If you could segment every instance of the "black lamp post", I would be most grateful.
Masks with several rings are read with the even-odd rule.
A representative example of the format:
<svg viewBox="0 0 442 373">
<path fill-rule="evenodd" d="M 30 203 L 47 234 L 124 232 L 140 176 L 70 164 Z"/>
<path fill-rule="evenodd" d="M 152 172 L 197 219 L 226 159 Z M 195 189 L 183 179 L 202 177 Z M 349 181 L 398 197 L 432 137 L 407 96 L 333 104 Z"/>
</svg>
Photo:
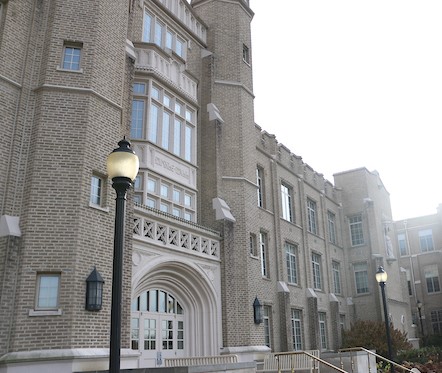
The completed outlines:
<svg viewBox="0 0 442 373">
<path fill-rule="evenodd" d="M 424 338 L 424 333 L 422 317 L 422 310 L 421 310 L 423 305 L 421 301 L 420 303 L 420 300 L 417 300 L 417 305 L 419 316 L 421 331 L 421 335 L 423 340 Z"/>
<path fill-rule="evenodd" d="M 388 276 L 383 267 L 380 265 L 376 273 L 376 279 L 380 286 L 382 295 L 383 306 L 385 323 L 387 340 L 388 352 L 388 359 L 392 362 L 392 348 L 390 332 L 389 320 L 386 300 L 385 291 L 385 286 Z M 394 372 L 394 366 L 390 363 L 392 373 Z"/>
<path fill-rule="evenodd" d="M 136 177 L 139 167 L 139 159 L 130 147 L 130 143 L 125 138 L 118 143 L 119 147 L 108 156 L 107 163 L 108 178 L 112 179 L 112 186 L 115 190 L 117 195 L 116 200 L 113 267 L 112 290 L 111 317 L 110 346 L 109 373 L 116 373 L 120 372 L 120 350 L 121 328 L 121 310 L 122 288 L 123 259 L 125 214 L 125 206 L 127 191 L 132 185 L 133 181 Z"/>
</svg>

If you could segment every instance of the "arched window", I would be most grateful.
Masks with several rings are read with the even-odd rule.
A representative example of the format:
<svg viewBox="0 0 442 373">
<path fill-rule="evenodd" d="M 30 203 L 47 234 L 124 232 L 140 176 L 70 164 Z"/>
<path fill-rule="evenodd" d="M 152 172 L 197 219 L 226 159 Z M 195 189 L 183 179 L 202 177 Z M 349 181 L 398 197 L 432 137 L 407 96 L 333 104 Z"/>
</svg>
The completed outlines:
<svg viewBox="0 0 442 373">
<path fill-rule="evenodd" d="M 167 292 L 159 289 L 151 289 L 141 294 L 132 301 L 131 340 L 131 349 L 140 350 L 143 360 L 155 360 L 157 365 L 161 365 L 164 358 L 171 357 L 182 356 L 185 348 L 184 337 L 184 310 L 174 296 Z"/>
</svg>

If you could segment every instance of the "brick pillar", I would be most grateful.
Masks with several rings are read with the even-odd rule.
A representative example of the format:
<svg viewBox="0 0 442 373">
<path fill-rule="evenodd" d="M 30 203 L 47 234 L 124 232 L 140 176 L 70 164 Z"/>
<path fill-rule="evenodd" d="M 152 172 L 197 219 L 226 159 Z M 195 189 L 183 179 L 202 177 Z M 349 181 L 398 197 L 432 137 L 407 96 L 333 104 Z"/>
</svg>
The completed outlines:
<svg viewBox="0 0 442 373">
<path fill-rule="evenodd" d="M 330 294 L 330 321 L 331 325 L 330 325 L 332 336 L 332 341 L 331 349 L 336 350 L 340 347 L 340 338 L 339 321 L 339 304 L 338 300 L 334 294 Z"/>
<path fill-rule="evenodd" d="M 1 272 L 0 283 L 0 355 L 10 352 L 11 336 L 14 318 L 10 316 L 13 315 L 15 311 L 15 298 L 17 289 L 19 258 L 19 251 L 20 239 L 15 237 L 0 237 L 0 258 L 3 258 L 0 262 L 0 274 Z"/>
<path fill-rule="evenodd" d="M 319 328 L 318 303 L 318 299 L 313 289 L 308 288 L 307 291 L 307 328 L 310 341 L 310 349 L 320 349 Z"/>
<path fill-rule="evenodd" d="M 278 298 L 280 315 L 279 316 L 280 324 L 279 322 L 280 351 L 289 351 L 293 350 L 293 339 L 291 327 L 291 320 L 290 297 L 290 292 L 285 282 L 278 282 Z"/>
</svg>

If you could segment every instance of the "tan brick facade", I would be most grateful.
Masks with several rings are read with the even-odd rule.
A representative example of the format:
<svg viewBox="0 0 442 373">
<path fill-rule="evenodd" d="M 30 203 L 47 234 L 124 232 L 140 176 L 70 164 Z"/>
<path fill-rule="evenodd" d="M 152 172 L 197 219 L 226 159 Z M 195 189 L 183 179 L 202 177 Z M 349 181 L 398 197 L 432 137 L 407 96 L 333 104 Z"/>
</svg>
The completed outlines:
<svg viewBox="0 0 442 373">
<path fill-rule="evenodd" d="M 164 317 L 131 302 L 151 291 L 168 293 L 184 310 L 175 316 L 185 324 L 182 350 L 174 343 L 173 353 L 188 355 L 215 355 L 236 348 L 250 349 L 267 344 L 272 351 L 303 349 L 336 350 L 340 345 L 342 329 L 358 318 L 382 320 L 379 289 L 374 276 L 378 265 L 383 265 L 389 274 L 388 296 L 393 323 L 408 332 L 411 321 L 405 274 L 400 271 L 388 193 L 377 174 L 364 168 L 335 174 L 335 186 L 254 122 L 253 66 L 250 25 L 254 15 L 246 0 L 194 0 L 189 3 L 178 0 L 45 2 L 10 0 L 3 3 L 0 35 L 1 153 L 0 175 L 1 216 L 18 217 L 21 235 L 0 237 L 0 263 L 4 263 L 4 273 L 0 278 L 0 358 L 37 350 L 107 349 L 109 342 L 115 192 L 106 178 L 106 157 L 124 135 L 130 136 L 134 99 L 143 102 L 141 134 L 132 133 L 131 144 L 140 158 L 140 183 L 129 193 L 124 264 L 122 349 L 134 348 L 137 366 L 163 365 L 168 352 L 160 342 L 148 352 L 142 332 L 131 325 L 131 318 L 143 321 Z M 37 276 L 43 273 L 60 273 L 59 314 L 45 314 L 34 311 Z M 104 279 L 103 310 L 96 312 L 85 311 L 85 280 L 95 266 Z M 64 47 L 81 48 L 80 71 L 68 71 L 62 66 Z M 90 205 L 91 175 L 99 175 L 104 181 L 101 206 Z M 360 215 L 363 240 L 356 245 L 351 241 L 350 220 Z M 217 218 L 213 206 L 215 197 L 226 202 L 233 217 Z M 255 324 L 252 305 L 256 296 L 265 307 L 264 323 Z M 213 119 L 207 109 L 210 104 L 219 109 L 219 118 Z M 363 281 L 355 281 L 355 268 L 361 268 Z M 161 28 L 163 39 L 146 36 Z M 292 325 L 300 322 L 300 334 L 294 337 Z M 154 105 L 160 115 L 153 126 Z M 173 119 L 164 126 L 166 113 Z M 146 32 L 148 14 L 153 20 Z M 185 51 L 176 46 L 182 39 Z M 141 91 L 133 92 L 134 82 Z"/>
</svg>

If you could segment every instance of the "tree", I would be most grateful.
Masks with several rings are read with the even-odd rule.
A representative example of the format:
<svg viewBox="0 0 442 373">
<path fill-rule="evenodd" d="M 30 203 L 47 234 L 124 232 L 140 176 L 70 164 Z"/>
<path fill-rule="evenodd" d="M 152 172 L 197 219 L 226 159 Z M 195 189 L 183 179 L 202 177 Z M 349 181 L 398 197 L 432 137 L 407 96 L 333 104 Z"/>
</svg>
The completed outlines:
<svg viewBox="0 0 442 373">
<path fill-rule="evenodd" d="M 347 331 L 343 330 L 343 339 L 342 348 L 359 347 L 363 347 L 370 350 L 376 350 L 376 353 L 382 356 L 388 356 L 388 347 L 387 343 L 385 326 L 384 322 L 359 320 L 352 324 L 351 329 Z M 395 328 L 390 324 L 390 332 L 393 357 L 399 351 L 407 350 L 412 348 L 412 346 L 407 339 L 407 334 Z"/>
</svg>

